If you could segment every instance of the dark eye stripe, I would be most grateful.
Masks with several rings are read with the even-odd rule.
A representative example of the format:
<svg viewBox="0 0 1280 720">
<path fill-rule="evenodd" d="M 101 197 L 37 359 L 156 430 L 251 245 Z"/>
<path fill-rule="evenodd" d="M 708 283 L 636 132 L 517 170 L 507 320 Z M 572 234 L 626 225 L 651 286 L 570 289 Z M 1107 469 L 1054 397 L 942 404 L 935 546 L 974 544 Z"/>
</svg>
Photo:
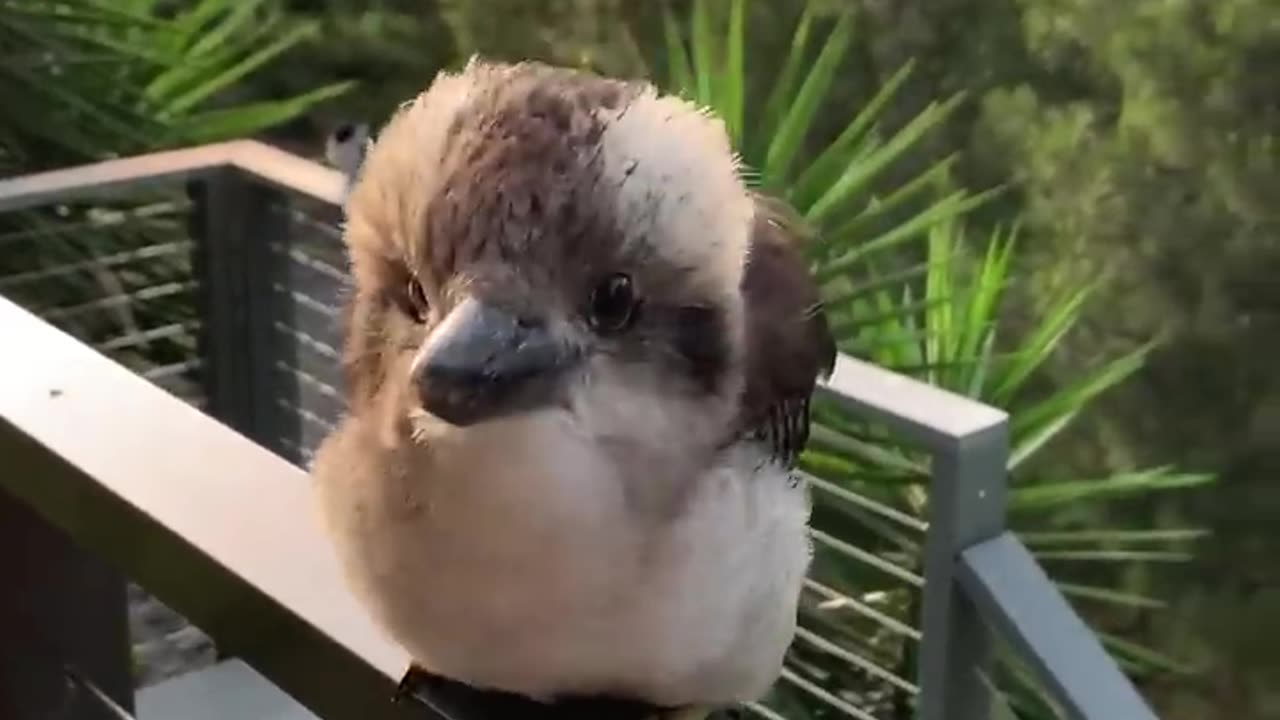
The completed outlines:
<svg viewBox="0 0 1280 720">
<path fill-rule="evenodd" d="M 716 392 L 726 374 L 730 352 L 726 331 L 724 314 L 717 308 L 711 307 L 686 306 L 668 309 L 660 314 L 654 321 L 659 323 L 682 372 L 700 389 L 708 393 Z"/>
</svg>

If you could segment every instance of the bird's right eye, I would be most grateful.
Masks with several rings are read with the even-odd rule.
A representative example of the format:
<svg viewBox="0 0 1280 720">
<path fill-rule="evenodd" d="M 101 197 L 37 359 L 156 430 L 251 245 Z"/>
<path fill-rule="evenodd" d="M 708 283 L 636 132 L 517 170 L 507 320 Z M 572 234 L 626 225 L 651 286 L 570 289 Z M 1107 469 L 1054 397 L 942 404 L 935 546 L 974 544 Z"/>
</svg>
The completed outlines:
<svg viewBox="0 0 1280 720">
<path fill-rule="evenodd" d="M 420 281 L 415 277 L 410 277 L 405 290 L 407 302 L 407 311 L 414 320 L 419 323 L 425 323 L 429 310 L 429 306 L 425 291 Z"/>
<path fill-rule="evenodd" d="M 596 285 L 590 296 L 588 317 L 591 324 L 598 332 L 611 333 L 621 332 L 629 327 L 635 315 L 637 301 L 631 278 L 624 274 L 618 273 L 607 276 Z"/>
</svg>

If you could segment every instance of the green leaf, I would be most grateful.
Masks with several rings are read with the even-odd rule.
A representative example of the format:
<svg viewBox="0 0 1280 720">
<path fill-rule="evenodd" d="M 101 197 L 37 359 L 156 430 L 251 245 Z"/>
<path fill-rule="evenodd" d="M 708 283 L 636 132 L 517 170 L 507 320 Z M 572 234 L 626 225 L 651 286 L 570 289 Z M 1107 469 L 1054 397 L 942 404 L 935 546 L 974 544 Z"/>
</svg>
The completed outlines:
<svg viewBox="0 0 1280 720">
<path fill-rule="evenodd" d="M 1141 368 L 1149 351 L 1154 347 L 1154 343 L 1139 348 L 1096 369 L 1028 408 L 1015 413 L 1011 422 L 1011 429 L 1015 438 L 1020 438 L 1055 422 L 1064 415 L 1081 410 L 1098 395 L 1115 386 Z M 1021 355 L 1015 355 L 1013 362 L 1021 363 Z"/>
<path fill-rule="evenodd" d="M 7 74 L 17 80 L 24 86 L 30 103 L 36 98 L 43 97 L 68 109 L 75 110 L 117 134 L 139 144 L 145 144 L 149 139 L 145 133 L 149 118 L 135 114 L 129 109 L 117 106 L 101 98 L 94 102 L 72 89 L 34 74 L 25 73 L 17 69 L 0 64 L 0 74 Z"/>
<path fill-rule="evenodd" d="M 812 427 L 810 441 L 816 450 L 823 450 L 845 458 L 852 462 L 865 462 L 877 467 L 883 467 L 902 473 L 923 476 L 928 476 L 927 468 L 923 465 L 877 444 L 861 441 L 851 436 L 834 431 L 821 425 Z"/>
<path fill-rule="evenodd" d="M 1012 449 L 1007 462 L 1007 469 L 1011 472 L 1015 470 L 1061 432 L 1077 417 L 1079 410 L 1073 410 L 1060 415 L 1045 423 L 1035 430 L 1019 440 Z"/>
<path fill-rule="evenodd" d="M 5 12 L 11 16 L 23 16 L 43 18 L 55 18 L 65 23 L 72 22 L 89 25 L 110 25 L 120 27 L 158 27 L 164 24 L 161 20 L 136 13 L 124 11 L 120 8 L 103 5 L 77 6 L 66 4 L 54 6 L 50 3 L 42 2 L 38 4 L 22 2 L 9 2 L 4 5 Z"/>
<path fill-rule="evenodd" d="M 1211 482 L 1215 476 L 1208 474 L 1184 473 L 1173 473 L 1166 466 L 1139 472 L 1123 473 L 1100 479 L 1054 482 L 1011 488 L 1009 503 L 1009 512 L 1044 511 L 1054 507 L 1085 501 L 1095 502 L 1149 494 L 1161 491 L 1194 487 Z"/>
<path fill-rule="evenodd" d="M 994 323 L 997 309 L 1008 281 L 1008 269 L 1016 239 L 1016 229 L 1004 240 L 998 228 L 992 235 L 977 276 L 974 282 L 975 288 L 969 297 L 969 302 L 964 311 L 965 327 L 962 333 L 963 338 L 957 353 L 962 356 L 970 356 L 977 350 L 978 344 L 986 342 L 987 333 L 984 328 Z"/>
<path fill-rule="evenodd" d="M 1193 555 L 1187 552 L 1131 550 L 1043 550 L 1033 553 L 1037 559 L 1043 561 L 1092 562 L 1185 562 L 1192 559 Z"/>
<path fill-rule="evenodd" d="M 166 109 L 171 113 L 186 111 L 244 78 L 252 72 L 301 42 L 317 35 L 319 28 L 319 22 L 305 22 L 292 27 L 271 43 L 169 102 Z"/>
<path fill-rule="evenodd" d="M 157 50 L 152 44 L 131 42 L 122 39 L 119 35 L 100 32 L 101 27 L 84 29 L 78 28 L 69 29 L 66 35 L 57 37 L 35 33 L 28 35 L 29 39 L 57 50 L 59 63 L 66 62 L 71 53 L 70 46 L 66 41 L 73 40 L 75 45 L 84 45 L 111 51 L 111 55 L 104 57 L 102 61 L 118 63 L 122 60 L 142 61 L 148 65 L 164 66 L 171 60 L 167 55 Z"/>
<path fill-rule="evenodd" d="M 143 95 L 152 106 L 163 107 L 187 89 L 197 85 L 233 63 L 236 57 L 251 52 L 261 37 L 275 29 L 277 23 L 268 21 L 253 23 L 253 15 L 262 0 L 252 0 L 237 7 L 218 0 L 204 0 L 175 20 L 172 31 L 164 35 L 159 42 L 172 57 L 167 70 L 154 78 L 144 88 Z M 221 18 L 204 37 L 198 33 L 219 18 Z"/>
<path fill-rule="evenodd" d="M 819 222 L 831 216 L 848 203 L 881 172 L 898 159 L 927 133 L 941 124 L 964 99 L 964 93 L 959 93 L 941 104 L 931 104 L 880 148 L 864 161 L 850 164 L 839 177 L 805 212 L 805 217 L 812 222 Z"/>
<path fill-rule="evenodd" d="M 713 91 L 715 74 L 719 71 L 715 64 L 715 41 L 712 32 L 708 4 L 705 0 L 694 0 L 691 11 L 692 38 L 691 42 L 693 54 L 696 89 L 697 89 L 696 101 L 701 105 L 719 110 Z"/>
<path fill-rule="evenodd" d="M 254 103 L 192 115 L 173 127 L 172 132 L 177 136 L 200 142 L 211 142 L 245 136 L 282 123 L 299 116 L 317 103 L 342 95 L 354 87 L 354 82 L 342 82 L 318 88 L 302 95 L 287 99 Z"/>
<path fill-rule="evenodd" d="M 211 15 L 219 10 L 227 11 L 222 21 L 213 29 L 200 35 L 190 47 L 186 55 L 188 59 L 194 59 L 213 52 L 223 47 L 228 41 L 241 37 L 256 24 L 264 24 L 258 10 L 264 5 L 266 0 L 238 0 L 221 8 L 222 3 L 205 2 L 210 8 L 197 8 L 191 15 Z"/>
<path fill-rule="evenodd" d="M 762 122 L 757 141 L 750 146 L 750 157 L 759 165 L 763 167 L 763 160 L 767 154 L 768 149 L 787 110 L 793 103 L 793 95 L 808 44 L 808 40 L 814 17 L 815 2 L 807 2 L 802 15 L 792 36 L 790 49 L 782 70 L 774 83 L 764 109 Z"/>
<path fill-rule="evenodd" d="M 811 126 L 816 113 L 828 90 L 851 42 L 854 17 L 853 11 L 844 11 L 830 34 L 816 61 L 772 137 L 766 156 L 763 173 L 767 184 L 781 186 L 797 157 L 798 151 Z"/>
<path fill-rule="evenodd" d="M 1132 609 L 1162 609 L 1167 607 L 1167 601 L 1139 594 L 1119 591 L 1104 587 L 1084 585 L 1058 581 L 1054 583 L 1059 590 L 1066 597 L 1092 601 L 1103 604 Z"/>
<path fill-rule="evenodd" d="M 1118 544 L 1173 543 L 1195 541 L 1211 535 L 1209 530 L 1198 528 L 1176 528 L 1174 529 L 1087 529 L 1064 531 L 1019 532 L 1018 537 L 1029 547 Z"/>
<path fill-rule="evenodd" d="M 1010 681 L 1003 684 L 1007 696 L 1023 715 L 1026 720 L 1059 720 L 1065 716 L 1055 701 L 1029 669 L 1026 662 L 1017 652 L 1010 649 L 1007 643 L 1002 642 L 999 647 L 998 659 L 1001 667 L 1007 671 L 1004 677 Z"/>
<path fill-rule="evenodd" d="M 1191 666 L 1168 655 L 1110 633 L 1098 630 L 1097 634 L 1102 644 L 1118 658 L 1122 658 L 1140 666 L 1144 669 L 1171 673 L 1179 675 L 1189 675 L 1195 673 L 1196 669 Z"/>
<path fill-rule="evenodd" d="M 850 305 L 854 317 L 878 317 L 878 321 L 874 323 L 856 323 L 849 326 L 846 334 L 836 336 L 838 346 L 857 356 L 864 356 L 882 366 L 923 363 L 921 344 L 927 336 L 927 331 L 918 331 L 913 313 L 897 311 L 899 307 L 911 307 L 914 303 L 910 295 L 910 286 L 905 285 L 900 288 L 904 296 L 901 302 L 896 302 L 885 287 L 871 294 L 869 302 L 855 301 Z M 868 265 L 868 274 L 874 274 L 874 268 Z"/>
<path fill-rule="evenodd" d="M 723 75 L 721 79 L 721 88 L 718 94 L 723 110 L 723 115 L 732 146 L 736 148 L 742 148 L 744 90 L 746 81 L 744 65 L 745 23 L 745 0 L 732 0 L 729 23 L 726 55 Z"/>
<path fill-rule="evenodd" d="M 869 314 L 857 314 L 841 317 L 829 322 L 831 330 L 836 336 L 843 337 L 855 331 L 858 327 L 874 325 L 897 320 L 907 314 L 914 314 L 941 306 L 946 306 L 953 301 L 949 298 L 934 298 L 908 303 L 896 304 L 885 310 Z"/>
<path fill-rule="evenodd" d="M 977 674 L 981 681 L 986 686 L 991 702 L 991 720 L 1021 720 L 1010 704 L 1010 700 L 984 672 L 979 670 Z"/>
<path fill-rule="evenodd" d="M 176 18 L 175 26 L 177 30 L 173 38 L 175 51 L 200 45 L 201 34 L 219 17 L 233 11 L 237 5 L 247 6 L 251 8 L 261 5 L 257 1 L 242 3 L 237 0 L 198 0 L 195 4 L 187 9 Z M 230 34 L 225 31 L 217 33 L 225 37 Z M 212 30 L 208 34 L 215 34 Z"/>
<path fill-rule="evenodd" d="M 971 196 L 963 191 L 956 191 L 932 205 L 897 227 L 855 247 L 835 258 L 819 262 L 815 275 L 820 283 L 828 282 L 855 267 L 870 254 L 890 249 L 916 238 L 925 233 L 936 224 L 969 211 L 987 201 L 993 193 L 984 193 Z M 840 229 L 831 234 L 829 242 L 834 246 L 851 245 L 855 237 L 845 236 L 846 229 Z"/>
<path fill-rule="evenodd" d="M 806 211 L 819 196 L 837 180 L 849 163 L 856 144 L 873 125 L 883 109 L 909 77 L 914 67 L 914 61 L 908 61 L 879 89 L 875 95 L 850 122 L 836 139 L 822 151 L 816 159 L 801 173 L 789 189 L 789 198 L 801 212 Z"/>
<path fill-rule="evenodd" d="M 1054 303 L 1023 348 L 1017 360 L 1001 372 L 1002 378 L 992 395 L 993 401 L 1000 403 L 1007 402 L 1013 394 L 1049 356 L 1076 322 L 1081 308 L 1093 289 L 1091 285 L 1072 292 L 1066 297 Z"/>
<path fill-rule="evenodd" d="M 924 195 L 925 191 L 935 189 L 951 170 L 959 156 L 953 154 L 934 164 L 923 172 L 883 198 L 871 198 L 864 209 L 840 226 L 839 233 L 852 237 L 860 236 L 893 212 Z M 829 249 L 829 244 L 814 243 L 814 248 Z"/>
<path fill-rule="evenodd" d="M 925 363 L 944 363 L 952 358 L 951 347 L 953 339 L 952 308 L 956 301 L 951 285 L 953 234 L 950 220 L 932 226 L 927 239 L 927 250 L 930 263 L 930 272 L 926 275 L 925 294 L 928 307 L 925 313 L 925 325 L 929 332 L 925 342 Z M 936 374 L 930 380 L 937 384 Z"/>
<path fill-rule="evenodd" d="M 663 10 L 664 35 L 666 46 L 668 69 L 671 76 L 670 81 L 676 92 L 687 99 L 696 100 L 695 87 L 690 62 L 678 24 L 668 5 L 664 3 Z"/>
<path fill-rule="evenodd" d="M 848 289 L 826 293 L 824 303 L 828 309 L 835 308 L 851 303 L 856 300 L 864 298 L 868 295 L 890 287 L 896 287 L 902 284 L 924 276 L 931 266 L 927 261 L 894 272 L 881 275 L 864 282 L 852 285 Z"/>
<path fill-rule="evenodd" d="M 980 353 L 971 368 L 967 368 L 969 377 L 965 391 L 966 396 L 975 399 L 981 397 L 989 369 L 992 365 L 993 350 L 997 333 L 995 327 L 991 327 L 986 334 L 985 339 L 980 349 Z"/>
</svg>

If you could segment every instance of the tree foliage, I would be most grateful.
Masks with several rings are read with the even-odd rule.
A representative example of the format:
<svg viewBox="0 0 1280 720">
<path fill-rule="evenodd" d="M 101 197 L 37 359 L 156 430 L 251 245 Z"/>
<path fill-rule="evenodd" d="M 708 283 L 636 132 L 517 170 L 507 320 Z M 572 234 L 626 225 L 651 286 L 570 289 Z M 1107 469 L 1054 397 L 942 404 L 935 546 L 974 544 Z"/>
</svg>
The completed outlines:
<svg viewBox="0 0 1280 720">
<path fill-rule="evenodd" d="M 57 4 L 19 0 L 6 0 L 0 8 L 0 105 L 0 171 L 9 174 L 82 162 L 110 154 L 122 154 L 249 135 L 292 119 L 318 103 L 347 91 L 349 84 L 337 79 L 286 97 L 246 97 L 246 81 L 294 47 L 314 36 L 319 26 L 312 20 L 287 17 L 278 7 L 266 1 L 198 0 L 174 8 L 157 0 L 82 0 Z"/>
<path fill-rule="evenodd" d="M 1161 684 L 1166 713 L 1174 717 L 1272 717 L 1280 713 L 1280 653 L 1258 642 L 1259 633 L 1274 634 L 1280 613 L 1261 610 L 1280 596 L 1272 520 L 1280 506 L 1273 484 L 1280 466 L 1280 380 L 1274 370 L 1280 320 L 1280 178 L 1276 143 L 1280 128 L 1280 13 L 1271 0 L 998 0 L 989 2 L 902 2 L 872 14 L 871 58 L 882 78 L 890 75 L 893 59 L 905 53 L 920 59 L 920 89 L 968 87 L 975 95 L 973 112 L 960 114 L 945 145 L 968 147 L 959 177 L 970 183 L 1010 182 L 1013 193 L 978 216 L 992 222 L 1015 212 L 1023 217 L 1024 247 L 1015 269 L 1026 281 L 1007 315 L 1016 326 L 1028 326 L 1044 313 L 1046 299 L 1086 279 L 1100 278 L 1097 301 L 1083 313 L 1079 330 L 1046 367 L 1048 381 L 1059 382 L 1096 357 L 1128 351 L 1158 333 L 1166 340 L 1132 382 L 1100 401 L 1099 412 L 1045 459 L 1060 467 L 1104 469 L 1167 461 L 1219 472 L 1223 481 L 1212 490 L 1129 506 L 1111 515 L 1121 522 L 1184 522 L 1208 525 L 1215 533 L 1192 572 L 1166 579 L 1158 585 L 1173 607 L 1167 614 L 1127 623 L 1129 637 L 1147 637 L 1194 660 L 1205 672 L 1200 679 Z"/>
</svg>

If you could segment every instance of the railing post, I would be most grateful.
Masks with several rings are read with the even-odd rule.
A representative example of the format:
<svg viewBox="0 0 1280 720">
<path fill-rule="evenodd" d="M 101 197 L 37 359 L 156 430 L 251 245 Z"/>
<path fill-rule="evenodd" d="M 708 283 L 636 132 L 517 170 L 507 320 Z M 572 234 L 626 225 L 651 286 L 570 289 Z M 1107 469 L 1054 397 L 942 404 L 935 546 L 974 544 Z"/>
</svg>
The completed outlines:
<svg viewBox="0 0 1280 720">
<path fill-rule="evenodd" d="M 109 711 L 109 704 L 94 693 L 100 692 L 125 711 L 133 712 L 133 684 L 125 581 L 118 573 L 81 549 L 22 502 L 0 490 L 0 639 L 0 718 L 7 720 L 118 720 L 119 716 Z"/>
<path fill-rule="evenodd" d="M 195 200 L 191 231 L 196 243 L 196 274 L 202 324 L 199 353 L 202 360 L 202 376 L 211 415 L 267 448 L 279 452 L 283 415 L 274 400 L 273 375 L 278 343 L 273 287 L 278 261 L 270 249 L 271 240 L 285 238 L 290 231 L 287 213 L 288 201 L 286 194 L 261 184 L 231 167 L 214 172 L 188 187 Z"/>
<path fill-rule="evenodd" d="M 988 672 L 992 651 L 991 634 L 973 603 L 964 595 L 958 581 L 958 556 L 965 548 L 999 535 L 1004 529 L 1008 446 L 1007 424 L 1003 420 L 959 439 L 952 446 L 934 453 L 929 505 L 930 524 L 926 548 L 922 628 L 923 637 L 918 667 L 921 688 L 919 720 L 987 720 L 990 716 L 990 695 L 982 676 Z"/>
</svg>

